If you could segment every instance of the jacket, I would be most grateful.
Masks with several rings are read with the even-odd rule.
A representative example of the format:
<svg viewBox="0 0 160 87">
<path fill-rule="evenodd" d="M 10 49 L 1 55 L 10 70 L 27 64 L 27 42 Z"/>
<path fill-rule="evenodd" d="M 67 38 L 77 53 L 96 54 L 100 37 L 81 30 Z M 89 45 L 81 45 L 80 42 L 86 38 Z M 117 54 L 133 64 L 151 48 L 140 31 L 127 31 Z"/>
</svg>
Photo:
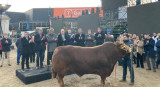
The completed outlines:
<svg viewBox="0 0 160 87">
<path fill-rule="evenodd" d="M 75 35 L 75 39 L 77 47 L 78 46 L 85 46 L 85 34 L 79 34 L 79 33 Z"/>
<path fill-rule="evenodd" d="M 91 34 L 87 34 L 85 38 L 86 43 L 85 41 L 85 43 L 86 47 L 90 47 L 94 46 L 94 41 L 93 43 L 94 39 L 94 36 Z M 89 40 L 89 38 L 90 38 L 90 39 Z"/>
<path fill-rule="evenodd" d="M 21 38 L 19 38 L 16 43 L 16 46 L 18 51 L 22 51 L 22 47 Z"/>
<path fill-rule="evenodd" d="M 56 42 L 57 36 L 56 34 L 48 34 L 47 37 L 47 41 L 48 43 L 47 48 L 48 52 L 54 52 L 55 48 L 56 50 L 57 44 L 57 40 Z"/>
<path fill-rule="evenodd" d="M 36 43 L 32 42 L 29 44 L 31 49 L 30 52 L 31 53 L 35 53 L 35 44 Z"/>
<path fill-rule="evenodd" d="M 96 33 L 95 35 L 96 45 L 102 45 L 104 43 L 105 35 L 105 34 L 101 32 L 102 33 Z M 98 36 L 101 35 L 101 37 Z"/>
<path fill-rule="evenodd" d="M 123 40 L 124 44 L 130 47 L 131 44 L 133 44 L 132 41 L 128 40 L 124 40 L 124 42 Z M 130 53 L 127 53 L 124 58 L 126 60 L 130 59 Z"/>
<path fill-rule="evenodd" d="M 60 34 L 58 35 L 57 46 L 62 46 L 66 45 L 66 41 L 63 40 L 62 35 L 63 34 Z M 66 36 L 64 34 L 64 39 L 66 39 Z"/>
<path fill-rule="evenodd" d="M 146 53 L 148 53 L 148 56 L 151 58 L 155 58 L 156 56 L 155 57 L 156 53 L 154 49 L 155 43 L 155 41 L 151 38 L 147 41 L 149 41 L 149 44 L 146 44 L 147 40 L 145 41 L 144 45 Z"/>
<path fill-rule="evenodd" d="M 29 36 L 27 41 L 26 37 L 24 37 L 21 39 L 22 47 L 22 54 L 29 54 L 31 50 L 29 40 L 30 40 Z"/>
<path fill-rule="evenodd" d="M 75 36 L 72 34 L 67 34 L 65 35 L 66 39 L 66 45 L 74 45 L 74 40 Z"/>
<path fill-rule="evenodd" d="M 34 39 L 35 45 L 35 50 L 36 52 L 41 51 L 45 51 L 46 49 L 45 41 L 46 43 L 47 41 L 47 39 L 46 38 L 42 40 L 41 41 L 42 37 L 46 37 L 45 36 L 43 33 L 41 37 L 40 38 L 40 34 L 36 34 Z"/>
<path fill-rule="evenodd" d="M 134 40 L 135 50 L 134 55 L 135 53 L 136 58 L 137 56 L 137 52 L 142 55 L 143 53 L 143 41 L 139 40 L 138 42 L 138 40 Z M 136 44 L 138 45 L 135 45 Z"/>
<path fill-rule="evenodd" d="M 1 41 L 2 47 L 2 52 L 6 52 L 10 51 L 10 47 L 12 43 L 11 40 L 7 38 L 6 40 L 4 37 Z M 8 41 L 8 43 L 5 42 Z"/>
<path fill-rule="evenodd" d="M 158 40 L 156 44 L 158 54 L 159 52 L 160 54 L 160 40 Z"/>
</svg>

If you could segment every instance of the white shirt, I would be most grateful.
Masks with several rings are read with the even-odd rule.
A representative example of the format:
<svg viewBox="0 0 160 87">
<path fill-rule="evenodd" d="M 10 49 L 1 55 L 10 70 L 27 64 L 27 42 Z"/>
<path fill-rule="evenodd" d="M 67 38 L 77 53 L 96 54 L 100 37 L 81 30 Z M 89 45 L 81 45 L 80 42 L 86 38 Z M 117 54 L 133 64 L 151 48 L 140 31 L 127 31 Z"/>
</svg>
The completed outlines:
<svg viewBox="0 0 160 87">
<path fill-rule="evenodd" d="M 155 42 L 154 51 L 157 51 L 156 43 L 157 43 L 159 37 L 158 36 L 154 37 L 154 35 L 152 38 Z"/>
</svg>

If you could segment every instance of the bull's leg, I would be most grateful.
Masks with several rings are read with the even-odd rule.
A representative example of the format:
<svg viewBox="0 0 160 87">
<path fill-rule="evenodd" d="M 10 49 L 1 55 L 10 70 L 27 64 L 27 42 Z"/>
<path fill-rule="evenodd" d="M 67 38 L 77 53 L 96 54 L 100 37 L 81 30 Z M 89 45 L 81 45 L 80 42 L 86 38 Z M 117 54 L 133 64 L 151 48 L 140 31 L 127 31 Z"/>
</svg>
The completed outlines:
<svg viewBox="0 0 160 87">
<path fill-rule="evenodd" d="M 64 87 L 63 77 L 65 76 L 62 76 L 58 74 L 57 74 L 56 78 L 57 78 L 59 86 L 62 87 Z"/>
<path fill-rule="evenodd" d="M 106 87 L 105 83 L 106 77 L 105 76 L 101 76 L 101 83 L 102 87 Z"/>
<path fill-rule="evenodd" d="M 64 83 L 63 79 L 66 74 L 67 70 L 65 69 L 63 70 L 59 70 L 61 71 L 57 72 L 57 79 L 60 86 L 60 87 L 64 87 Z"/>
</svg>

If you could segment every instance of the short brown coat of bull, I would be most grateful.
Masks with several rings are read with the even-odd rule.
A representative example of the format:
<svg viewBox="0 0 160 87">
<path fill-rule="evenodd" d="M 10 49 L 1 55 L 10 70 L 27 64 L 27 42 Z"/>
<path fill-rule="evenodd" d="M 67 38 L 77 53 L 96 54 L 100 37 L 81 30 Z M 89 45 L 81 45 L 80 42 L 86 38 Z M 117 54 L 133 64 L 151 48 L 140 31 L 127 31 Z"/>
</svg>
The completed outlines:
<svg viewBox="0 0 160 87">
<path fill-rule="evenodd" d="M 70 46 L 65 46 L 56 48 L 52 58 L 52 76 L 54 76 L 54 73 L 56 70 L 57 74 L 57 79 L 60 86 L 61 87 L 65 86 L 64 85 L 63 79 L 68 69 L 69 70 L 73 72 L 79 76 L 83 76 L 85 74 L 96 74 L 100 76 L 101 78 L 101 83 L 103 87 L 105 87 L 105 83 L 106 77 L 110 76 L 113 70 L 115 65 L 119 58 L 122 58 L 126 53 L 126 49 L 121 49 L 121 48 L 123 44 L 115 43 L 117 44 L 111 43 L 104 43 L 104 44 L 99 46 L 93 47 L 88 47 Z"/>
</svg>

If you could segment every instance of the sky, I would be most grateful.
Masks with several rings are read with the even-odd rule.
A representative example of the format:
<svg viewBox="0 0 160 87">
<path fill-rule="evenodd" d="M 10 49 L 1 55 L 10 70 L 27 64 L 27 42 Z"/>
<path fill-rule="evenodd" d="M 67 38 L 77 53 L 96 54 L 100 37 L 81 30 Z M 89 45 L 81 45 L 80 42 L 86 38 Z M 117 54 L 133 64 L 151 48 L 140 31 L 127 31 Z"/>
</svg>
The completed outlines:
<svg viewBox="0 0 160 87">
<path fill-rule="evenodd" d="M 52 8 L 56 8 L 69 7 L 101 7 L 101 0 L 0 0 L 0 4 L 8 4 L 13 5 L 7 10 L 9 11 L 20 12 L 24 12 L 32 8 L 50 8 L 48 7 Z"/>
</svg>

